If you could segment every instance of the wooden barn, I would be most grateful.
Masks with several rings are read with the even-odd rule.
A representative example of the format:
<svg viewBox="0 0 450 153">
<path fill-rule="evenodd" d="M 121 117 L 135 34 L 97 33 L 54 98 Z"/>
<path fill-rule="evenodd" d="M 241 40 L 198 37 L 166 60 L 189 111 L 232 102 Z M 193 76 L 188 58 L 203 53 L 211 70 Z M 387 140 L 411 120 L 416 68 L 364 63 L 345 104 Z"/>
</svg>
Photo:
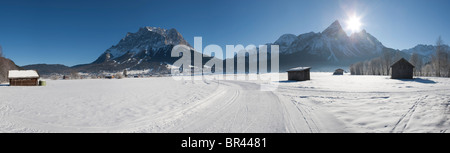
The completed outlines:
<svg viewBox="0 0 450 153">
<path fill-rule="evenodd" d="M 332 74 L 335 75 L 343 75 L 344 74 L 344 70 L 342 69 L 336 69 L 334 73 Z"/>
<path fill-rule="evenodd" d="M 288 73 L 288 80 L 299 81 L 311 80 L 310 79 L 310 69 L 312 68 L 308 67 L 296 67 L 298 68 L 293 68 L 287 71 Z"/>
<path fill-rule="evenodd" d="M 406 59 L 403 58 L 393 64 L 392 66 L 391 64 L 391 79 L 413 79 L 413 74 L 414 68 L 415 66 L 408 62 Z"/>
<path fill-rule="evenodd" d="M 10 70 L 8 73 L 8 77 L 10 84 L 10 86 L 37 86 L 39 85 L 38 78 L 39 80 L 39 76 L 38 73 L 34 70 Z"/>
</svg>

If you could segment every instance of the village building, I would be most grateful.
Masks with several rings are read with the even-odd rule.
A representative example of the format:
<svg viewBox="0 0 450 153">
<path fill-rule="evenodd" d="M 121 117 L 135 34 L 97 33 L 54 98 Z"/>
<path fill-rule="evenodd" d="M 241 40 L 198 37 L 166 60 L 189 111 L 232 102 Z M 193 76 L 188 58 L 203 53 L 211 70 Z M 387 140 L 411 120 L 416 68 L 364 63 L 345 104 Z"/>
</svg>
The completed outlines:
<svg viewBox="0 0 450 153">
<path fill-rule="evenodd" d="M 391 64 L 391 79 L 413 79 L 413 75 L 414 67 L 416 67 L 409 62 L 405 59 L 403 58 L 393 64 L 392 66 Z"/>
<path fill-rule="evenodd" d="M 334 73 L 332 74 L 335 75 L 343 75 L 344 74 L 344 70 L 342 69 L 336 69 Z"/>
<path fill-rule="evenodd" d="M 10 86 L 38 86 L 39 84 L 38 80 L 39 78 L 39 74 L 34 70 L 10 70 L 8 73 L 8 77 L 10 84 Z"/>
<path fill-rule="evenodd" d="M 312 68 L 308 67 L 296 67 L 298 68 L 294 68 L 287 71 L 288 73 L 288 80 L 299 81 L 311 80 L 310 79 L 310 69 Z"/>
</svg>

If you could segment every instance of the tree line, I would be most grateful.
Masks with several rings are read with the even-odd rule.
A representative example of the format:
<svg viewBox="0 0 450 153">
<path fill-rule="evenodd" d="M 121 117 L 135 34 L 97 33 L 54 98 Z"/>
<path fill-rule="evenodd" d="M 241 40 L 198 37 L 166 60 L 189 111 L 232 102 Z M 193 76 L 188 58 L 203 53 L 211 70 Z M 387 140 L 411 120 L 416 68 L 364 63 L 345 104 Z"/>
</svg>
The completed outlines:
<svg viewBox="0 0 450 153">
<path fill-rule="evenodd" d="M 436 49 L 434 54 L 432 54 L 430 61 L 424 61 L 419 54 L 415 53 L 412 54 L 409 60 L 409 62 L 415 66 L 414 73 L 415 76 L 427 76 L 446 77 L 450 77 L 450 52 L 441 37 L 439 37 L 436 42 Z M 402 58 L 399 51 L 395 51 L 384 49 L 380 57 L 365 61 L 355 63 L 350 66 L 350 71 L 352 75 L 390 75 L 390 66 Z"/>
<path fill-rule="evenodd" d="M 3 50 L 1 44 L 0 47 L 0 57 L 3 57 Z"/>
</svg>

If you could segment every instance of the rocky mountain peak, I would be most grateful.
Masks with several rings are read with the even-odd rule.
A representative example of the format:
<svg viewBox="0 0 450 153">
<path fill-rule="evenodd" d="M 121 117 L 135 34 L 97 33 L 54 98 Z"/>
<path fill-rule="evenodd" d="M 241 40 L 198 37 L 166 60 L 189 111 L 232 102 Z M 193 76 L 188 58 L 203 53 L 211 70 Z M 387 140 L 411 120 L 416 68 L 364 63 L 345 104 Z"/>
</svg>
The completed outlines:
<svg viewBox="0 0 450 153">
<path fill-rule="evenodd" d="M 327 28 L 321 33 L 328 36 L 338 36 L 343 35 L 347 36 L 340 23 L 337 19 L 336 21 L 335 21 Z"/>
<path fill-rule="evenodd" d="M 276 40 L 274 44 L 283 45 L 289 46 L 293 42 L 296 40 L 297 40 L 297 36 L 293 34 L 285 34 L 281 36 L 280 37 L 277 41 Z"/>
<path fill-rule="evenodd" d="M 171 29 L 167 30 L 162 28 L 156 27 L 151 27 L 147 26 L 145 27 L 141 27 L 137 32 L 133 33 L 128 32 L 124 38 L 116 45 L 112 46 L 112 47 L 105 51 L 105 53 L 109 53 L 111 55 L 111 59 L 117 58 L 127 53 L 136 54 L 141 51 L 146 50 L 156 52 L 160 49 L 165 47 L 169 45 L 177 45 L 181 44 L 190 46 L 180 33 L 175 29 Z"/>
</svg>

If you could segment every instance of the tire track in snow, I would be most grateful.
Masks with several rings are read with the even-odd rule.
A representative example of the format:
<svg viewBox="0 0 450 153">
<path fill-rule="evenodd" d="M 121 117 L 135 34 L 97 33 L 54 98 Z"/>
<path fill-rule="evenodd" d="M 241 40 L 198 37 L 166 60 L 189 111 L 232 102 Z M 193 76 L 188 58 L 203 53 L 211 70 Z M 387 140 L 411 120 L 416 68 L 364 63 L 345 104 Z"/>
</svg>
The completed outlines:
<svg viewBox="0 0 450 153">
<path fill-rule="evenodd" d="M 310 114 L 310 111 L 304 110 L 302 109 L 305 109 L 298 106 L 300 105 L 296 104 L 295 104 L 297 109 L 299 110 L 303 117 L 303 118 L 308 126 L 311 133 L 316 133 L 320 132 L 318 127 L 314 120 L 312 118 Z"/>
<path fill-rule="evenodd" d="M 20 124 L 22 122 L 17 122 L 18 117 L 12 116 L 10 116 L 10 112 L 11 112 L 15 111 L 13 107 L 5 104 L 0 104 L 0 132 L 19 133 L 39 132 L 41 133 L 45 132 L 49 132 L 47 131 L 39 130 L 31 128 L 29 128 Z"/>
<path fill-rule="evenodd" d="M 448 100 L 448 101 L 441 104 L 443 108 L 442 114 L 442 118 L 440 120 L 437 125 L 437 127 L 443 128 L 447 128 L 449 127 L 445 127 L 446 123 L 450 120 L 449 118 L 450 110 L 450 100 Z M 439 133 L 444 133 L 449 129 L 443 129 L 439 131 L 441 132 Z"/>
<path fill-rule="evenodd" d="M 302 110 L 301 108 L 297 106 L 297 101 L 293 98 L 296 96 L 291 95 L 281 94 L 285 97 L 288 97 L 288 99 L 284 99 L 284 101 L 278 100 L 281 106 L 282 104 L 284 109 L 283 112 L 285 120 L 285 125 L 286 131 L 294 133 L 306 133 L 306 132 L 310 133 L 314 132 L 314 131 L 310 124 L 306 115 Z"/>
<path fill-rule="evenodd" d="M 184 116 L 175 121 L 176 123 L 174 126 L 166 129 L 167 132 L 206 132 L 208 131 L 198 131 L 203 129 L 215 120 L 218 119 L 215 117 L 220 116 L 221 110 L 222 109 L 228 107 L 234 103 L 240 94 L 239 90 L 234 90 L 226 89 L 227 91 L 216 96 L 211 97 L 204 101 L 212 101 L 213 103 L 207 106 L 209 106 L 210 107 L 201 108 L 197 111 L 196 112 L 192 112 L 192 114 Z M 219 99 L 227 99 L 227 97 L 232 97 L 230 98 L 225 102 L 218 104 Z M 230 95 L 231 92 L 231 96 Z"/>
<path fill-rule="evenodd" d="M 331 132 L 349 132 L 349 130 L 345 128 L 345 124 L 341 121 L 337 119 L 334 115 L 329 113 L 326 109 L 322 109 L 321 107 L 317 107 L 321 102 L 316 102 L 313 98 L 317 96 L 299 96 L 298 93 L 300 91 L 295 88 L 281 88 L 276 91 L 276 94 L 280 96 L 280 102 L 284 108 L 284 114 L 286 121 L 286 128 L 288 132 L 292 132 L 299 133 L 299 132 L 306 133 Z M 317 97 L 324 98 L 329 98 L 327 97 L 319 96 Z M 312 95 L 317 95 L 315 94 L 309 94 Z"/>
<path fill-rule="evenodd" d="M 300 106 L 299 102 L 295 101 L 291 96 L 291 102 L 295 105 L 296 109 L 300 112 L 302 118 L 306 124 L 309 130 L 309 132 L 313 133 L 317 133 L 320 132 L 320 131 L 317 125 L 313 119 L 311 115 L 311 111 L 308 109 L 303 108 L 305 107 Z"/>
<path fill-rule="evenodd" d="M 394 126 L 392 130 L 390 131 L 391 133 L 396 132 L 403 133 L 404 131 L 407 127 L 411 119 L 411 118 L 414 114 L 416 109 L 421 102 L 429 96 L 427 95 L 422 97 L 421 97 L 417 100 L 416 101 L 409 109 L 406 113 L 402 115 L 398 121 Z M 399 128 L 401 129 L 398 129 Z"/>
<path fill-rule="evenodd" d="M 285 123 L 285 128 L 287 132 L 296 133 L 298 133 L 299 132 L 295 126 L 294 120 L 293 122 L 291 115 L 289 114 L 291 113 L 289 113 L 286 105 L 282 104 L 282 102 L 278 100 L 278 103 L 281 105 L 283 105 L 283 116 L 287 121 Z"/>
<path fill-rule="evenodd" d="M 187 116 L 178 122 L 174 127 L 166 130 L 169 132 L 177 132 L 181 131 L 186 132 L 224 132 L 228 133 L 233 132 L 286 132 L 283 115 L 282 107 L 278 102 L 278 97 L 271 92 L 264 91 L 260 91 L 259 84 L 249 82 L 235 81 L 224 81 L 222 82 L 229 85 L 226 93 L 213 98 L 212 102 L 209 106 L 202 109 L 190 116 Z"/>
<path fill-rule="evenodd" d="M 154 114 L 156 115 L 142 117 L 132 121 L 128 121 L 124 123 L 111 126 L 71 126 L 55 124 L 43 123 L 34 123 L 34 126 L 38 127 L 48 127 L 45 129 L 52 129 L 49 131 L 56 132 L 164 132 L 161 130 L 176 124 L 176 121 L 197 111 L 206 107 L 210 105 L 209 100 L 215 97 L 215 94 L 222 95 L 225 91 L 219 85 L 211 94 L 211 95 L 201 99 L 195 94 L 186 99 L 190 102 L 184 103 L 186 107 L 179 107 L 169 111 L 159 114 Z M 30 120 L 31 121 L 21 121 L 24 122 L 34 122 Z M 18 118 L 14 119 L 17 120 Z M 43 129 L 39 128 L 37 129 Z"/>
<path fill-rule="evenodd" d="M 237 117 L 233 124 L 237 125 L 231 129 L 237 132 L 286 132 L 285 123 L 286 119 L 282 116 L 284 114 L 282 105 L 280 105 L 278 96 L 271 91 L 260 91 L 260 84 L 255 83 L 251 82 L 237 81 L 230 81 L 230 83 L 238 87 L 242 93 L 237 100 L 235 109 L 237 109 L 236 113 Z"/>
<path fill-rule="evenodd" d="M 235 126 L 237 119 L 239 115 L 239 109 L 238 112 L 235 113 L 233 119 L 232 118 L 231 123 L 228 129 L 228 130 L 230 130 Z M 238 96 L 234 97 L 233 102 L 235 102 L 237 98 L 237 97 Z M 237 91 L 239 91 L 238 89 Z M 227 131 L 229 132 L 231 131 L 229 131 Z"/>
</svg>

